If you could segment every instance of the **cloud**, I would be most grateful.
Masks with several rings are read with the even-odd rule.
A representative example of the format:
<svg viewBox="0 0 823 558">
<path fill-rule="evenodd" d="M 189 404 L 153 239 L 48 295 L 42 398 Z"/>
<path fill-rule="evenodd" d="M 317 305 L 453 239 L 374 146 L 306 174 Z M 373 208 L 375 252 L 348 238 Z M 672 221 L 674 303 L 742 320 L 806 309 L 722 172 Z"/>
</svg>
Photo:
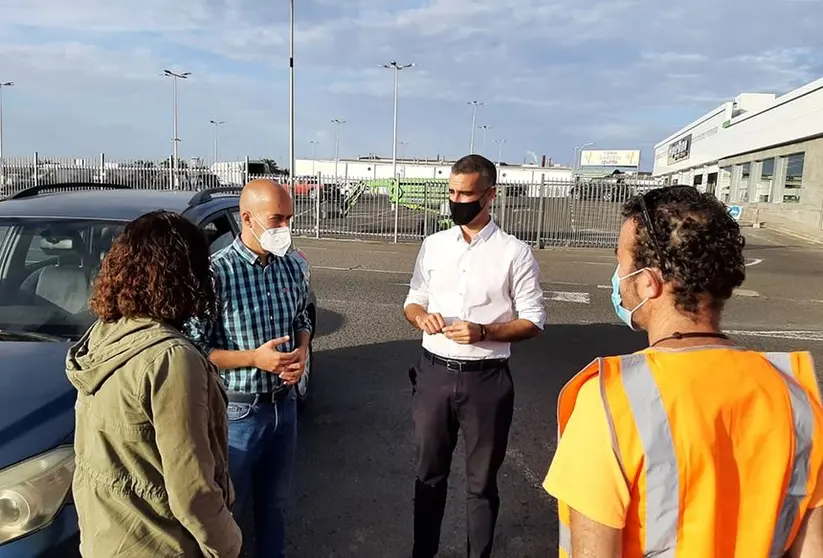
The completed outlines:
<svg viewBox="0 0 823 558">
<path fill-rule="evenodd" d="M 334 146 L 333 117 L 348 120 L 341 132 L 341 154 L 391 153 L 393 74 L 379 66 L 392 60 L 417 65 L 399 74 L 399 139 L 408 142 L 408 156 L 459 156 L 468 149 L 471 120 L 470 98 L 483 100 L 476 125 L 488 125 L 487 155 L 494 157 L 494 139 L 506 139 L 506 151 L 516 162 L 529 151 L 567 162 L 574 145 L 592 141 L 600 148 L 650 148 L 655 142 L 741 92 L 785 92 L 823 75 L 823 40 L 818 31 L 823 18 L 816 3 L 761 0 L 691 0 L 687 7 L 644 0 L 621 0 L 584 3 L 562 0 L 297 0 L 295 46 L 297 156 L 309 156 L 316 140 L 318 156 L 331 156 Z M 0 59 L 5 60 L 0 80 L 14 80 L 17 87 L 4 92 L 4 147 L 8 155 L 89 156 L 104 151 L 112 157 L 164 157 L 171 150 L 172 82 L 159 74 L 167 67 L 192 72 L 191 78 L 178 84 L 181 154 L 211 156 L 214 118 L 228 122 L 220 128 L 222 157 L 271 156 L 285 160 L 288 154 L 288 3 L 259 0 L 120 0 L 116 1 L 0 0 Z"/>
</svg>

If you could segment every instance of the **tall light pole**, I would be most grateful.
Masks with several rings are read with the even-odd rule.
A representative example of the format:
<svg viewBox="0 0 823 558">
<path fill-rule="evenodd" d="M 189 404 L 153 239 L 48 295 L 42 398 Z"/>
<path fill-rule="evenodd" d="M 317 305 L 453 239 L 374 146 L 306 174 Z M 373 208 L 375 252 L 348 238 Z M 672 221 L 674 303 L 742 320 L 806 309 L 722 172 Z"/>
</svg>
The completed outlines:
<svg viewBox="0 0 823 558">
<path fill-rule="evenodd" d="M 497 163 L 498 167 L 500 167 L 502 162 L 502 152 L 503 146 L 506 142 L 506 140 L 502 139 L 499 139 L 494 142 L 498 144 L 498 152 Z"/>
<path fill-rule="evenodd" d="M 310 140 L 310 142 L 309 142 L 312 146 L 312 175 L 316 175 L 316 152 L 317 146 L 320 142 L 316 140 Z"/>
<path fill-rule="evenodd" d="M 171 186 L 174 187 L 178 177 L 177 173 L 179 164 L 178 159 L 178 145 L 180 141 L 178 134 L 178 102 L 177 83 L 178 79 L 187 79 L 192 74 L 189 72 L 175 72 L 168 69 L 164 71 L 163 75 L 167 77 L 172 77 L 173 83 L 173 136 L 172 140 L 173 146 L 172 178 Z"/>
<path fill-rule="evenodd" d="M 486 125 L 483 125 L 478 128 L 483 130 L 483 139 L 482 143 L 481 154 L 485 152 L 486 148 L 487 132 L 491 127 Z"/>
<path fill-rule="evenodd" d="M 218 162 L 219 142 L 219 126 L 225 124 L 225 121 L 220 121 L 210 120 L 210 122 L 214 127 L 214 147 L 213 162 L 216 163 Z"/>
<path fill-rule="evenodd" d="M 476 118 L 477 110 L 478 106 L 482 106 L 486 104 L 476 100 L 466 102 L 468 105 L 472 105 L 472 121 L 471 132 L 470 151 L 469 149 L 470 154 L 474 154 L 474 146 L 476 123 Z"/>
<path fill-rule="evenodd" d="M 10 81 L 6 82 L 0 82 L 0 191 L 4 190 L 5 182 L 5 161 L 3 153 L 3 88 L 13 87 L 14 83 Z"/>
<path fill-rule="evenodd" d="M 290 80 L 289 103 L 289 193 L 291 198 L 294 199 L 295 150 L 295 123 L 294 72 L 294 23 L 295 19 L 294 8 L 294 0 L 290 0 L 290 53 L 289 64 Z"/>
<path fill-rule="evenodd" d="M 582 153 L 582 149 L 588 146 L 594 145 L 594 142 L 588 142 L 574 148 L 574 157 L 573 161 L 572 170 L 576 170 L 580 166 L 579 163 L 578 152 Z"/>
<path fill-rule="evenodd" d="M 3 92 L 3 88 L 8 88 L 14 86 L 14 82 L 8 81 L 10 82 L 0 82 L 0 159 L 4 158 L 3 157 Z"/>
<path fill-rule="evenodd" d="M 401 141 L 399 142 L 400 150 L 399 148 L 400 159 L 405 160 L 405 148 L 410 143 L 405 141 Z"/>
<path fill-rule="evenodd" d="M 397 243 L 398 239 L 399 207 L 399 199 L 400 195 L 399 182 L 397 175 L 397 149 L 398 145 L 397 132 L 398 100 L 398 77 L 400 71 L 412 67 L 417 63 L 401 64 L 393 60 L 389 64 L 382 65 L 382 67 L 394 70 L 394 98 L 393 121 L 393 148 L 392 153 L 393 167 L 393 179 L 395 183 L 395 199 L 394 208 L 395 214 L 394 243 Z"/>
<path fill-rule="evenodd" d="M 346 123 L 346 121 L 341 119 L 333 119 L 330 121 L 336 125 L 335 146 L 335 183 L 337 183 L 339 174 L 338 175 L 339 154 L 340 132 L 340 126 Z"/>
</svg>

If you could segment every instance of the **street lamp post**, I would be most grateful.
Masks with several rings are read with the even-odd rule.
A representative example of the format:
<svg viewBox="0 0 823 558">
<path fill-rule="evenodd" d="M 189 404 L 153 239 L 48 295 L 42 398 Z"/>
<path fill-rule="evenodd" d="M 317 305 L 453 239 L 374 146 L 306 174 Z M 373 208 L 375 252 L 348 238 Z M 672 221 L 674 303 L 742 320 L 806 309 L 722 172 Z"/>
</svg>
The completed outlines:
<svg viewBox="0 0 823 558">
<path fill-rule="evenodd" d="M 10 81 L 6 82 L 0 82 L 0 193 L 5 189 L 5 162 L 3 148 L 3 88 L 13 87 L 14 83 Z"/>
<path fill-rule="evenodd" d="M 291 198 L 294 199 L 295 150 L 295 103 L 294 92 L 295 88 L 294 77 L 294 33 L 295 19 L 294 0 L 290 0 L 290 47 L 289 70 L 290 74 L 289 109 L 289 193 Z"/>
<path fill-rule="evenodd" d="M 189 72 L 175 72 L 168 69 L 164 71 L 163 75 L 167 77 L 172 77 L 173 83 L 173 136 L 172 140 L 173 148 L 173 159 L 170 172 L 172 177 L 171 186 L 173 187 L 178 177 L 178 145 L 180 141 L 178 134 L 178 104 L 177 79 L 187 79 L 192 74 Z"/>
<path fill-rule="evenodd" d="M 478 128 L 483 130 L 483 138 L 482 143 L 481 154 L 485 153 L 486 148 L 487 132 L 491 127 L 486 125 L 483 125 Z"/>
<path fill-rule="evenodd" d="M 498 144 L 498 153 L 497 162 L 498 168 L 500 168 L 502 161 L 502 152 L 503 146 L 506 142 L 506 140 L 502 139 L 499 139 L 494 142 Z"/>
<path fill-rule="evenodd" d="M 341 125 L 346 123 L 346 121 L 341 119 L 333 119 L 330 121 L 336 125 L 335 146 L 335 183 L 338 183 L 339 179 L 339 173 L 338 169 L 339 159 L 340 129 Z"/>
<path fill-rule="evenodd" d="M 3 88 L 8 88 L 14 86 L 14 82 L 8 82 L 0 82 L 0 159 L 4 158 L 3 157 L 3 121 Z"/>
<path fill-rule="evenodd" d="M 210 120 L 210 122 L 214 127 L 214 147 L 213 162 L 216 163 L 218 162 L 219 145 L 219 126 L 225 124 L 225 121 L 220 121 Z"/>
<path fill-rule="evenodd" d="M 471 131 L 470 150 L 470 154 L 474 154 L 474 146 L 476 123 L 476 118 L 477 110 L 478 106 L 482 106 L 486 104 L 476 100 L 466 102 L 468 105 L 472 105 L 472 122 Z"/>
<path fill-rule="evenodd" d="M 393 178 L 395 185 L 394 197 L 395 197 L 394 209 L 395 213 L 394 236 L 394 243 L 397 243 L 398 239 L 399 211 L 399 199 L 400 195 L 399 182 L 397 175 L 397 151 L 398 143 L 397 134 L 398 98 L 398 77 L 400 71 L 412 67 L 417 63 L 404 64 L 400 64 L 392 60 L 389 64 L 382 65 L 382 67 L 394 70 L 394 97 L 393 120 L 393 147 L 392 151 L 393 169 Z"/>
<path fill-rule="evenodd" d="M 578 153 L 582 153 L 582 149 L 588 146 L 594 145 L 594 142 L 588 142 L 574 148 L 574 152 L 572 170 L 575 170 L 579 168 L 579 160 Z"/>
<path fill-rule="evenodd" d="M 316 173 L 316 150 L 317 146 L 320 142 L 316 140 L 310 140 L 310 142 L 309 142 L 312 146 L 312 175 L 314 176 Z"/>
</svg>

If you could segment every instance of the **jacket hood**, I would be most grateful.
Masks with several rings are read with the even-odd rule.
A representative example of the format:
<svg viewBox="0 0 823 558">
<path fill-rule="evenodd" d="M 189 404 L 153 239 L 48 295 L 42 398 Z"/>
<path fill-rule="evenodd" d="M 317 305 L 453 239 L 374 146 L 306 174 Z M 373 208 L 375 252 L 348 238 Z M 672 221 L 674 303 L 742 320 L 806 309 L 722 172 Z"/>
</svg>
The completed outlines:
<svg viewBox="0 0 823 558">
<path fill-rule="evenodd" d="M 121 318 L 117 321 L 109 323 L 98 320 L 69 351 L 66 360 L 66 373 L 71 384 L 83 395 L 92 395 L 120 368 L 133 359 L 139 358 L 145 349 L 170 339 L 178 339 L 184 337 L 182 333 L 167 325 L 150 319 Z"/>
</svg>

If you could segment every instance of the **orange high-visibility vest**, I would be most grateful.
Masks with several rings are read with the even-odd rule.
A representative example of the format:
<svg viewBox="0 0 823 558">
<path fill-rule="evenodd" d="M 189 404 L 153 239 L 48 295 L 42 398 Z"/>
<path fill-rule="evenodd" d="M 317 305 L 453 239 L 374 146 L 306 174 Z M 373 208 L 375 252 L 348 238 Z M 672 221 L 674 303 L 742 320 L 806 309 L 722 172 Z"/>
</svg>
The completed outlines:
<svg viewBox="0 0 823 558">
<path fill-rule="evenodd" d="M 823 408 L 810 354 L 805 352 L 785 353 L 762 353 L 730 347 L 700 348 L 673 351 L 649 349 L 630 355 L 597 359 L 566 384 L 558 399 L 559 440 L 568 422 L 582 385 L 597 376 L 609 426 L 613 449 L 625 477 L 631 498 L 623 531 L 623 557 L 692 558 L 731 558 L 780 557 L 791 545 L 805 515 L 823 463 Z M 559 501 L 560 558 L 571 558 L 570 508 Z"/>
</svg>

